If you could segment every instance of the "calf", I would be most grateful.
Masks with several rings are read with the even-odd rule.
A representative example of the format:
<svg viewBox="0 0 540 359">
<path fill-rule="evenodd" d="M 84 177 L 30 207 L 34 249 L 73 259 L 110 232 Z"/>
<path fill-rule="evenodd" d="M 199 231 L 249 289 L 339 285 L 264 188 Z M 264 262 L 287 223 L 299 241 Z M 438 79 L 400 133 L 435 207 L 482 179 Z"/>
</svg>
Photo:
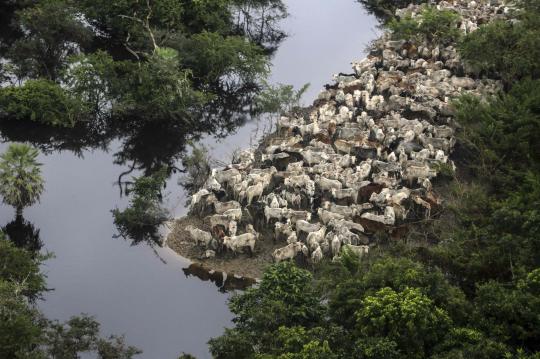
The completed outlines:
<svg viewBox="0 0 540 359">
<path fill-rule="evenodd" d="M 309 164 L 309 166 L 311 166 L 325 162 L 329 161 L 329 155 L 324 152 L 317 152 L 310 150 L 306 150 L 308 151 L 302 151 L 301 154 L 303 157 L 305 162 Z"/>
<path fill-rule="evenodd" d="M 231 220 L 229 216 L 216 214 L 208 217 L 210 222 L 210 227 L 213 228 L 217 226 L 223 226 L 223 228 L 228 228 L 229 224 Z"/>
<path fill-rule="evenodd" d="M 211 243 L 213 239 L 211 233 L 201 230 L 190 225 L 185 228 L 185 230 L 189 232 L 191 238 L 195 241 L 197 245 L 201 245 L 201 244 L 205 247 L 207 247 Z"/>
<path fill-rule="evenodd" d="M 329 211 L 333 213 L 339 214 L 346 218 L 350 218 L 354 216 L 355 212 L 354 208 L 347 206 L 340 206 L 328 201 L 327 201 L 322 204 L 322 208 Z"/>
<path fill-rule="evenodd" d="M 228 220 L 235 221 L 239 222 L 242 218 L 242 210 L 239 208 L 234 208 L 236 209 L 231 209 L 224 212 L 223 215 L 230 219 Z"/>
<path fill-rule="evenodd" d="M 317 231 L 309 233 L 307 237 L 307 242 L 311 251 L 315 250 L 324 240 L 325 239 L 326 227 L 323 226 Z"/>
<path fill-rule="evenodd" d="M 316 264 L 322 261 L 323 257 L 323 254 L 320 246 L 316 246 L 318 247 L 312 252 L 311 257 L 312 263 Z"/>
<path fill-rule="evenodd" d="M 250 186 L 246 189 L 247 205 L 250 205 L 254 198 L 258 198 L 262 195 L 264 190 L 264 186 L 262 182 L 257 183 L 257 184 Z"/>
<path fill-rule="evenodd" d="M 315 244 L 317 244 L 317 246 L 324 241 L 324 236 L 326 233 L 326 227 L 322 227 L 317 231 L 309 233 L 307 237 L 307 243 L 312 243 L 314 247 L 309 249 L 313 250 L 315 249 Z"/>
<path fill-rule="evenodd" d="M 231 169 L 222 171 L 211 170 L 213 171 L 213 175 L 216 179 L 221 185 L 226 184 L 226 185 L 231 186 L 241 181 L 242 179 L 241 173 L 236 169 Z"/>
<path fill-rule="evenodd" d="M 341 243 L 340 239 L 338 238 L 335 234 L 331 242 L 331 250 L 333 257 L 336 257 L 340 253 Z"/>
<path fill-rule="evenodd" d="M 308 252 L 307 247 L 300 242 L 290 243 L 286 246 L 275 250 L 272 255 L 275 263 L 280 262 L 285 260 L 289 260 L 295 258 L 297 254 L 301 252 L 306 256 Z"/>
</svg>

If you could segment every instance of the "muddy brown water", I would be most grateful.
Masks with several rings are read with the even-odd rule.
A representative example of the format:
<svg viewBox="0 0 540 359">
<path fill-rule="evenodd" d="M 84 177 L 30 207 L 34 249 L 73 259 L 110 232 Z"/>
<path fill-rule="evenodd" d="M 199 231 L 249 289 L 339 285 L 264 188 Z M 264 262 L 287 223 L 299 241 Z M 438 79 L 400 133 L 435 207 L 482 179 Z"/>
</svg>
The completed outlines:
<svg viewBox="0 0 540 359">
<path fill-rule="evenodd" d="M 53 251 L 56 256 L 45 263 L 42 270 L 47 274 L 49 286 L 54 289 L 38 305 L 48 317 L 63 320 L 80 313 L 94 315 L 101 324 L 103 334 L 125 334 L 129 343 L 141 348 L 144 352 L 139 358 L 158 359 L 177 358 L 181 352 L 191 353 L 199 358 L 210 358 L 206 344 L 209 338 L 220 335 L 225 327 L 231 324 L 231 314 L 226 306 L 229 295 L 224 289 L 235 289 L 243 284 L 239 278 L 205 274 L 168 248 L 159 248 L 155 251 L 145 244 L 131 246 L 129 242 L 115 237 L 116 232 L 110 210 L 116 207 L 124 208 L 127 203 L 116 184 L 119 175 L 129 169 L 129 163 L 123 163 L 116 154 L 127 143 L 122 139 L 115 139 L 100 148 L 89 146 L 80 151 L 56 150 L 40 156 L 47 188 L 40 203 L 25 210 L 23 217 L 35 227 L 44 244 L 43 251 Z M 272 82 L 294 84 L 297 88 L 310 81 L 311 87 L 304 97 L 304 103 L 311 102 L 325 83 L 330 82 L 332 73 L 349 72 L 351 61 L 363 57 L 366 44 L 376 37 L 376 22 L 355 0 L 288 0 L 290 16 L 281 25 L 291 35 L 282 43 L 273 60 Z M 226 139 L 218 141 L 209 135 L 204 141 L 211 149 L 213 156 L 226 161 L 234 149 L 248 146 L 256 124 L 248 123 Z M 167 206 L 176 217 L 185 214 L 185 194 L 177 184 L 178 176 L 172 176 L 168 182 Z M 14 210 L 0 205 L 0 227 L 13 220 Z M 12 137 L 1 133 L 0 153 L 4 151 Z M 134 172 L 126 177 L 139 174 Z"/>
</svg>

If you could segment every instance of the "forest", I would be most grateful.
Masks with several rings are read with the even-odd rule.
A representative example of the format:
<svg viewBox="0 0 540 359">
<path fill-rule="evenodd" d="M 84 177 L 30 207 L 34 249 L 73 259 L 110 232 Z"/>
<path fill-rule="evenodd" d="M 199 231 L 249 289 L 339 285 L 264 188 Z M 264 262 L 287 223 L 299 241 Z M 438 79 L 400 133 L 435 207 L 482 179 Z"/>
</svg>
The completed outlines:
<svg viewBox="0 0 540 359">
<path fill-rule="evenodd" d="M 316 267 L 285 261 L 268 266 L 258 285 L 233 295 L 229 302 L 234 325 L 208 342 L 211 355 L 217 359 L 259 359 L 418 358 L 539 359 L 540 351 L 540 148 L 536 137 L 540 132 L 540 0 L 512 0 L 509 19 L 496 19 L 465 35 L 458 29 L 459 15 L 422 0 L 358 0 L 396 41 L 454 46 L 471 76 L 499 80 L 502 90 L 486 99 L 467 94 L 451 99 L 457 137 L 457 146 L 452 156 L 456 169 L 446 169 L 433 185 L 445 203 L 434 216 L 414 224 L 399 240 L 385 232 L 375 233 L 376 245 L 363 257 L 346 250 L 336 260 L 324 259 Z M 117 157 L 119 162 L 130 160 L 143 174 L 124 185 L 130 199 L 127 209 L 112 209 L 115 224 L 123 236 L 135 242 L 156 242 L 156 227 L 169 218 L 161 203 L 162 189 L 178 158 L 183 158 L 189 180 L 184 186 L 193 195 L 203 184 L 199 178 L 211 171 L 204 153 L 195 147 L 189 157 L 183 149 L 203 131 L 231 132 L 247 117 L 263 112 L 282 112 L 300 99 L 289 86 L 274 90 L 267 85 L 270 57 L 287 35 L 277 25 L 288 13 L 280 0 L 139 0 L 135 1 L 9 0 L 0 4 L 0 127 L 30 121 L 57 135 L 100 142 L 121 134 L 138 140 L 153 126 L 172 136 L 188 133 L 168 154 L 138 158 L 130 140 Z M 40 252 L 39 236 L 23 218 L 24 209 L 38 202 L 45 188 L 37 149 L 28 144 L 12 144 L 0 157 L 0 199 L 15 210 L 15 220 L 0 230 L 0 358 L 79 358 L 81 353 L 91 352 L 104 359 L 136 357 L 142 351 L 121 336 L 102 336 L 97 319 L 83 314 L 64 323 L 43 316 L 36 304 L 49 289 L 40 266 L 54 255 Z M 412 3 L 425 6 L 420 16 L 395 17 L 395 11 Z M 182 359 L 194 358 L 189 354 L 179 354 Z"/>
</svg>

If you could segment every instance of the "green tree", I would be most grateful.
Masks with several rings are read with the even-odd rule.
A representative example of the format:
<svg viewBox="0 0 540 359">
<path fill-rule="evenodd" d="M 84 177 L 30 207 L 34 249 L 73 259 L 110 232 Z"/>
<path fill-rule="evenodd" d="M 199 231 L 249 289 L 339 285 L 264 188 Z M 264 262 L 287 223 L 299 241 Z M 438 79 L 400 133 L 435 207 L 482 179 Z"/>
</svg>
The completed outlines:
<svg viewBox="0 0 540 359">
<path fill-rule="evenodd" d="M 313 288 L 313 279 L 311 274 L 307 271 L 299 268 L 288 262 L 283 262 L 269 267 L 265 272 L 258 288 L 251 288 L 241 295 L 233 297 L 230 302 L 230 309 L 235 315 L 234 321 L 238 328 L 245 329 L 255 334 L 263 334 L 268 330 L 273 331 L 282 326 L 302 325 L 307 327 L 314 326 L 321 320 L 322 310 L 317 294 Z"/>
<path fill-rule="evenodd" d="M 24 8 L 16 12 L 15 25 L 23 30 L 22 36 L 13 43 L 8 55 L 17 67 L 16 73 L 19 78 L 27 77 L 34 78 L 43 77 L 53 81 L 57 80 L 61 71 L 67 64 L 69 56 L 76 53 L 80 47 L 86 46 L 91 41 L 91 31 L 84 23 L 80 15 L 71 1 L 59 0 L 41 0 L 36 2 L 34 6 Z"/>
<path fill-rule="evenodd" d="M 367 295 L 373 295 L 382 289 L 388 287 L 398 291 L 403 291 L 408 288 L 416 288 L 433 301 L 436 306 L 446 309 L 453 320 L 462 324 L 470 314 L 470 306 L 461 290 L 450 284 L 441 271 L 436 268 L 431 268 L 420 263 L 407 258 L 397 258 L 386 256 L 375 260 L 368 267 L 355 275 L 347 275 L 339 274 L 330 278 L 340 284 L 335 288 L 331 288 L 328 293 L 329 298 L 328 309 L 333 321 L 349 329 L 357 325 L 354 314 L 362 304 L 363 298 Z"/>
<path fill-rule="evenodd" d="M 40 273 L 40 264 L 49 257 L 41 255 L 35 255 L 27 250 L 15 247 L 9 240 L 0 238 L 0 279 L 7 281 L 11 281 L 15 283 L 24 283 L 24 287 L 19 293 L 33 301 L 41 296 L 42 293 L 47 290 L 44 276 Z"/>
<path fill-rule="evenodd" d="M 437 352 L 431 357 L 435 359 L 458 359 L 475 358 L 479 359 L 504 358 L 508 357 L 510 351 L 509 347 L 499 341 L 491 339 L 484 334 L 481 330 L 469 328 L 461 328 L 452 328 L 444 340 L 437 345 L 435 351 Z"/>
<path fill-rule="evenodd" d="M 254 105 L 256 113 L 266 113 L 280 115 L 291 111 L 296 107 L 300 107 L 300 102 L 302 97 L 309 88 L 309 84 L 304 84 L 301 88 L 296 91 L 292 85 L 277 84 L 279 85 L 272 85 L 265 81 L 264 80 L 262 91 L 257 96 L 254 101 Z"/>
<path fill-rule="evenodd" d="M 235 328 L 226 331 L 223 336 L 209 340 L 210 350 L 216 358 L 246 358 L 251 357 L 252 353 L 269 354 L 272 349 L 276 340 L 276 334 L 281 327 L 298 326 L 312 328 L 320 324 L 323 316 L 323 308 L 313 286 L 313 278 L 308 271 L 298 268 L 292 263 L 285 262 L 270 266 L 266 271 L 259 286 L 255 288 L 251 288 L 242 294 L 232 297 L 229 306 L 234 315 Z M 311 350 L 312 345 L 305 350 Z M 324 344 L 321 342 L 315 346 Z"/>
<path fill-rule="evenodd" d="M 491 74 L 495 73 L 501 76 L 506 83 L 510 84 L 519 79 L 528 77 L 539 78 L 540 74 L 540 65 L 538 59 L 540 55 L 540 1 L 536 0 L 517 1 L 519 7 L 512 20 L 497 20 L 482 26 L 476 31 L 466 36 L 459 45 L 459 51 L 462 58 L 476 71 Z"/>
<path fill-rule="evenodd" d="M 24 207 L 29 206 L 39 201 L 40 197 L 44 190 L 44 182 L 41 176 L 40 163 L 37 162 L 38 150 L 24 144 L 11 144 L 6 151 L 0 157 L 0 194 L 3 198 L 3 202 L 16 208 L 17 216 L 21 215 Z"/>
<path fill-rule="evenodd" d="M 258 78 L 266 76 L 268 69 L 267 59 L 264 55 L 262 49 L 254 43 L 246 42 L 244 38 L 239 36 L 224 36 L 218 33 L 204 31 L 198 34 L 192 36 L 185 46 L 183 53 L 182 63 L 188 68 L 192 69 L 195 81 L 204 84 L 213 84 L 227 81 L 227 79 L 232 78 L 243 83 L 250 82 L 257 82 Z"/>
<path fill-rule="evenodd" d="M 0 357 L 5 358 L 24 358 L 33 357 L 34 348 L 40 344 L 41 339 L 40 317 L 38 311 L 28 305 L 22 292 L 26 290 L 24 284 L 0 279 Z"/>
<path fill-rule="evenodd" d="M 540 341 L 540 299 L 538 292 L 529 290 L 526 280 L 521 286 L 515 288 L 509 287 L 497 282 L 492 281 L 479 286 L 475 300 L 477 326 L 491 337 L 510 346 L 517 347 L 523 347 L 534 350 L 540 350 L 539 339 Z"/>
<path fill-rule="evenodd" d="M 433 301 L 415 288 L 408 288 L 401 292 L 397 292 L 388 287 L 380 290 L 371 296 L 367 296 L 362 302 L 362 307 L 356 313 L 358 336 L 365 337 L 386 338 L 396 343 L 399 350 L 409 358 L 422 358 L 430 354 L 435 346 L 447 333 L 452 322 L 445 310 L 434 305 Z"/>
<path fill-rule="evenodd" d="M 96 353 L 98 358 L 103 359 L 129 359 L 138 354 L 143 353 L 139 349 L 126 345 L 124 337 L 111 336 L 107 339 L 100 338 L 99 334 L 100 324 L 92 317 L 84 315 L 73 317 L 64 323 L 56 321 L 47 321 L 46 325 L 43 330 L 43 348 L 48 357 L 53 358 L 79 358 L 79 353 L 92 352 Z"/>
<path fill-rule="evenodd" d="M 303 327 L 280 327 L 275 334 L 275 342 L 273 346 L 274 354 L 257 354 L 254 358 L 261 359 L 336 359 L 339 358 L 331 349 L 326 336 L 327 331 L 322 328 L 315 328 L 308 330 Z"/>
</svg>

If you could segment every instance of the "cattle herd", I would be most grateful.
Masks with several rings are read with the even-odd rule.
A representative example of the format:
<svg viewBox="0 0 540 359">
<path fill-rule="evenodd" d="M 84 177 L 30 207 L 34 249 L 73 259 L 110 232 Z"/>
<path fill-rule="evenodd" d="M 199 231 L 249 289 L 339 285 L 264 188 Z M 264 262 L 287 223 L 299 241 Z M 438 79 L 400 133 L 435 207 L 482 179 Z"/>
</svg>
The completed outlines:
<svg viewBox="0 0 540 359">
<path fill-rule="evenodd" d="M 326 86 L 311 107 L 290 113 L 278 119 L 276 131 L 265 139 L 258 148 L 240 152 L 228 167 L 213 170 L 204 186 L 191 197 L 190 216 L 204 217 L 207 231 L 193 227 L 186 228 L 191 238 L 207 249 L 206 256 L 220 255 L 221 251 L 256 253 L 259 241 L 274 241 L 284 243 L 272 253 L 275 262 L 302 256 L 315 264 L 325 258 L 336 258 L 345 248 L 360 256 L 368 252 L 376 231 L 388 231 L 432 215 L 441 202 L 431 185 L 442 170 L 452 170 L 455 166 L 449 158 L 455 144 L 451 99 L 463 93 L 482 95 L 495 94 L 500 88 L 500 83 L 493 80 L 475 78 L 461 61 L 454 47 L 394 39 L 387 33 L 371 45 L 368 56 L 363 61 L 352 63 L 354 73 L 335 75 L 335 84 Z M 504 16 L 505 8 L 494 0 L 479 3 L 468 1 L 440 2 L 437 6 L 456 10 L 461 16 L 460 29 L 467 34 L 492 17 Z M 398 15 L 408 12 L 418 13 L 421 7 L 413 5 L 398 11 Z"/>
</svg>

